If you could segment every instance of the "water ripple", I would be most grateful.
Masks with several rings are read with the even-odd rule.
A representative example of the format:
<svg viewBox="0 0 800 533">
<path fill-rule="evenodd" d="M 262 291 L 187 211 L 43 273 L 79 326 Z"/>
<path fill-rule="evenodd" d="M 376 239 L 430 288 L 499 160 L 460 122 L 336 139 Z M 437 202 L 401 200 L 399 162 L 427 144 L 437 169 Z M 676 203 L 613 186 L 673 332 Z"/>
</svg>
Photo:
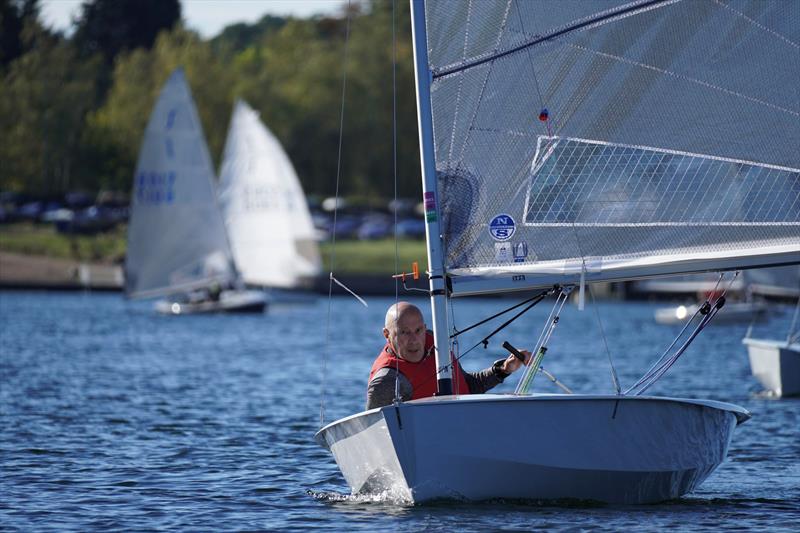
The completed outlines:
<svg viewBox="0 0 800 533">
<path fill-rule="evenodd" d="M 326 347 L 322 328 L 308 328 L 325 322 L 328 302 L 271 311 L 263 316 L 181 317 L 169 320 L 152 313 L 148 302 L 126 302 L 117 295 L 4 292 L 0 296 L 0 372 L 0 463 L 0 526 L 4 531 L 85 530 L 273 531 L 430 531 L 631 530 L 635 529 L 750 530 L 790 530 L 800 519 L 796 503 L 800 500 L 800 403 L 756 395 L 740 340 L 744 332 L 732 327 L 710 327 L 652 392 L 659 394 L 703 397 L 738 403 L 752 412 L 754 418 L 736 430 L 728 459 L 695 493 L 679 500 L 649 506 L 623 507 L 592 503 L 501 500 L 486 502 L 444 501 L 412 506 L 396 494 L 352 495 L 330 454 L 313 441 L 323 406 L 325 423 L 362 409 L 367 373 L 380 343 L 381 312 L 392 300 L 371 298 L 369 310 L 346 299 L 335 300 L 334 339 L 326 365 L 328 372 L 323 385 L 320 373 Z M 577 391 L 611 391 L 605 356 L 599 358 L 594 315 L 568 309 L 548 352 L 548 369 Z M 653 305 L 608 303 L 602 315 L 614 318 L 605 331 L 623 383 L 633 383 L 674 333 L 652 323 Z M 462 327 L 508 305 L 508 301 L 482 300 L 455 309 Z M 530 344 L 531 328 L 545 317 L 534 307 L 529 322 L 514 323 L 504 334 L 516 345 Z M 463 361 L 467 369 L 481 369 L 495 359 L 499 348 L 493 343 L 487 351 L 476 351 Z M 782 331 L 790 319 L 789 311 L 763 327 Z M 515 383 L 506 383 L 499 390 L 513 389 Z"/>
</svg>

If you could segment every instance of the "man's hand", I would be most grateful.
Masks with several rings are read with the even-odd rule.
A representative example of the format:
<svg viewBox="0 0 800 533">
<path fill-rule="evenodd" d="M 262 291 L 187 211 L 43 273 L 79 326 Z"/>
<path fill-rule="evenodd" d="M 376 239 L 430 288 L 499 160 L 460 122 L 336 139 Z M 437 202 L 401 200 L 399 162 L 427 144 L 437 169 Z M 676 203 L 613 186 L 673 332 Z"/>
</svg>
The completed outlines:
<svg viewBox="0 0 800 533">
<path fill-rule="evenodd" d="M 509 375 L 517 370 L 523 364 L 514 354 L 510 354 L 504 362 L 502 368 L 503 372 Z M 532 355 L 530 351 L 524 350 L 519 350 L 525 357 L 525 364 L 528 364 L 530 360 Z"/>
</svg>

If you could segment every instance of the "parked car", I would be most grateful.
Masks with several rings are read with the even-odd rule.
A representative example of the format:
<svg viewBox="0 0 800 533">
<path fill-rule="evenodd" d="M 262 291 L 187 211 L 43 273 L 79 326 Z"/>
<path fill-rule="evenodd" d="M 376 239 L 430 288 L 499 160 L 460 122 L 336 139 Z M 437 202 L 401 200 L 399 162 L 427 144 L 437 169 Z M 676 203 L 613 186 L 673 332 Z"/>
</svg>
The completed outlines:
<svg viewBox="0 0 800 533">
<path fill-rule="evenodd" d="M 89 235 L 106 231 L 112 229 L 116 224 L 122 220 L 123 216 L 117 209 L 92 206 L 75 213 L 71 220 L 56 221 L 56 229 L 61 233 L 74 234 L 85 234 Z"/>
<path fill-rule="evenodd" d="M 333 232 L 335 230 L 337 239 L 355 238 L 356 237 L 362 222 L 361 218 L 353 215 L 341 215 L 337 217 L 335 229 L 332 221 L 329 231 Z"/>
<path fill-rule="evenodd" d="M 34 201 L 23 204 L 15 210 L 16 219 L 25 221 L 34 222 L 39 220 L 44 210 L 44 203 L 41 201 Z"/>
<path fill-rule="evenodd" d="M 365 217 L 358 230 L 357 235 L 358 239 L 363 240 L 373 240 L 385 238 L 393 234 L 393 222 L 387 217 L 375 215 Z"/>
<path fill-rule="evenodd" d="M 47 223 L 70 222 L 74 219 L 75 214 L 73 210 L 63 207 L 51 207 L 43 212 L 40 218 L 40 222 Z"/>
<path fill-rule="evenodd" d="M 397 232 L 398 236 L 416 239 L 425 238 L 426 233 L 426 229 L 424 220 L 419 218 L 407 218 L 398 222 L 397 227 Z"/>
</svg>

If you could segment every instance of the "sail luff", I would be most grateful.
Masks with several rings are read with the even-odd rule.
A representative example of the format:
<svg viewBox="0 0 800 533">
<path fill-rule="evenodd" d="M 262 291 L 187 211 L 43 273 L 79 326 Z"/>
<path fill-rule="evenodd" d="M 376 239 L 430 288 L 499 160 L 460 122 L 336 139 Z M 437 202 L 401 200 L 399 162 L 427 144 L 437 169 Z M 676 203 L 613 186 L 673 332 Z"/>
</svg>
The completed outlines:
<svg viewBox="0 0 800 533">
<path fill-rule="evenodd" d="M 416 96 L 419 128 L 422 180 L 425 209 L 429 283 L 436 363 L 438 371 L 438 390 L 441 395 L 452 394 L 452 385 L 450 363 L 449 335 L 445 287 L 443 246 L 439 221 L 440 217 L 437 200 L 438 196 L 430 94 L 431 75 L 428 63 L 427 42 L 424 0 L 410 0 L 416 87 Z"/>
</svg>

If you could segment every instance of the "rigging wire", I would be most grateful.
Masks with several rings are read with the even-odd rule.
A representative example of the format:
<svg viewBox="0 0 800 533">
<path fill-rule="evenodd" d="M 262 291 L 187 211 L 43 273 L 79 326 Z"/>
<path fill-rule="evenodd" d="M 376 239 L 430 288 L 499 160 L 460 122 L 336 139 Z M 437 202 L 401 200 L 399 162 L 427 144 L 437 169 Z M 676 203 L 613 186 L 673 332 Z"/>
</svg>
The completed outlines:
<svg viewBox="0 0 800 533">
<path fill-rule="evenodd" d="M 449 368 L 455 370 L 457 365 L 462 358 L 479 346 L 484 345 L 485 348 L 490 338 L 512 323 L 530 309 L 556 290 L 560 290 L 560 286 L 556 286 L 545 291 L 534 297 L 501 312 L 495 315 L 451 336 L 454 340 L 458 335 L 491 319 L 499 316 L 529 302 L 531 303 L 524 309 L 501 325 L 483 339 L 475 344 L 463 353 L 451 358 L 451 362 L 442 369 L 439 369 L 431 376 L 422 381 L 419 386 L 424 384 L 434 378 L 438 378 L 439 373 L 443 370 Z M 452 311 L 452 302 L 450 302 L 451 306 Z"/>
<path fill-rule="evenodd" d="M 668 347 L 664 350 L 659 358 L 637 382 L 626 390 L 624 393 L 626 395 L 638 387 L 648 379 L 663 363 L 672 349 L 682 337 L 695 318 L 709 302 L 710 298 L 706 298 L 705 302 L 697 309 L 690 319 L 685 322 L 684 326 Z M 724 273 L 721 273 L 713 289 L 709 294 L 713 294 L 717 292 L 718 287 L 724 276 Z"/>
<path fill-rule="evenodd" d="M 587 285 L 592 302 L 592 305 L 596 319 L 597 320 L 601 335 L 607 355 L 611 371 L 612 381 L 617 395 L 621 395 L 621 388 L 617 372 L 615 368 L 604 330 L 602 322 L 599 315 L 598 308 L 591 285 Z"/>
<path fill-rule="evenodd" d="M 538 298 L 549 295 L 552 292 L 557 289 L 557 285 L 553 288 L 536 295 L 513 306 L 491 316 L 466 328 L 462 330 L 457 330 L 454 325 L 454 332 L 451 336 L 452 339 L 468 331 L 486 323 L 502 315 L 526 304 Z M 452 299 L 450 299 L 451 305 L 451 312 L 452 310 Z"/>
<path fill-rule="evenodd" d="M 584 285 L 588 286 L 593 307 L 605 348 L 611 371 L 612 383 L 618 396 L 622 393 L 619 380 L 605 334 L 601 318 L 598 312 L 596 302 L 590 284 L 585 284 L 585 274 L 586 268 L 585 257 L 581 245 L 580 239 L 577 228 L 573 220 L 571 227 L 574 235 L 576 245 L 581 258 L 582 266 L 580 291 L 581 291 L 580 297 L 582 298 L 582 293 Z M 582 306 L 582 300 L 578 307 Z"/>
<path fill-rule="evenodd" d="M 331 237 L 331 253 L 330 257 L 331 265 L 329 280 L 328 305 L 326 322 L 325 347 L 322 364 L 320 412 L 320 427 L 324 426 L 324 409 L 326 368 L 330 350 L 330 339 L 332 304 L 332 293 L 334 281 L 344 287 L 334 276 L 336 253 L 336 229 L 341 171 L 341 167 L 346 88 L 348 47 L 350 34 L 351 10 L 350 0 L 348 0 L 343 58 L 342 91 L 340 113 L 336 179 L 335 188 L 335 195 L 334 216 Z"/>
<path fill-rule="evenodd" d="M 396 0 L 392 0 L 392 140 L 393 158 L 394 202 L 394 246 L 395 250 L 394 259 L 394 272 L 399 272 L 399 258 L 397 220 L 397 200 L 398 196 L 397 191 L 397 138 L 396 95 Z M 395 403 L 399 403 L 401 399 L 399 387 L 399 379 L 400 375 L 399 364 L 399 354 L 396 354 L 395 375 Z M 399 280 L 395 276 L 394 280 L 395 290 L 395 311 L 394 315 L 395 327 L 395 335 L 398 335 L 397 329 L 399 294 Z"/>
<path fill-rule="evenodd" d="M 654 370 L 652 369 L 633 386 L 627 390 L 625 394 L 637 389 L 634 395 L 641 395 L 665 374 L 684 352 L 699 334 L 712 320 L 724 305 L 726 300 L 725 296 L 740 272 L 737 271 L 723 291 L 716 299 L 712 305 L 709 297 L 693 316 L 689 323 L 700 313 L 702 317 L 699 323 L 679 349 L 670 357 Z M 673 345 L 680 339 L 680 335 L 672 344 Z M 717 293 L 713 290 L 711 294 Z"/>
<path fill-rule="evenodd" d="M 463 354 L 459 356 L 459 359 L 469 353 L 474 349 L 481 345 L 485 348 L 488 346 L 488 340 L 505 328 L 541 301 L 555 289 L 550 289 L 547 291 L 543 292 L 531 299 L 529 305 L 521 311 L 499 326 L 488 335 L 474 345 Z M 520 306 L 514 306 L 514 307 L 494 316 L 498 316 L 506 312 Z"/>
<path fill-rule="evenodd" d="M 534 82 L 534 84 L 539 101 L 542 107 L 539 116 L 539 120 L 545 123 L 548 137 L 552 137 L 551 122 L 545 101 L 543 97 L 535 70 L 533 60 L 531 56 L 531 50 L 528 46 L 526 49 L 526 54 Z M 521 14 L 520 1 L 518 0 L 515 4 L 519 22 L 523 36 L 523 41 L 527 41 L 527 34 Z M 548 140 L 548 145 L 553 141 L 552 139 Z"/>
</svg>

